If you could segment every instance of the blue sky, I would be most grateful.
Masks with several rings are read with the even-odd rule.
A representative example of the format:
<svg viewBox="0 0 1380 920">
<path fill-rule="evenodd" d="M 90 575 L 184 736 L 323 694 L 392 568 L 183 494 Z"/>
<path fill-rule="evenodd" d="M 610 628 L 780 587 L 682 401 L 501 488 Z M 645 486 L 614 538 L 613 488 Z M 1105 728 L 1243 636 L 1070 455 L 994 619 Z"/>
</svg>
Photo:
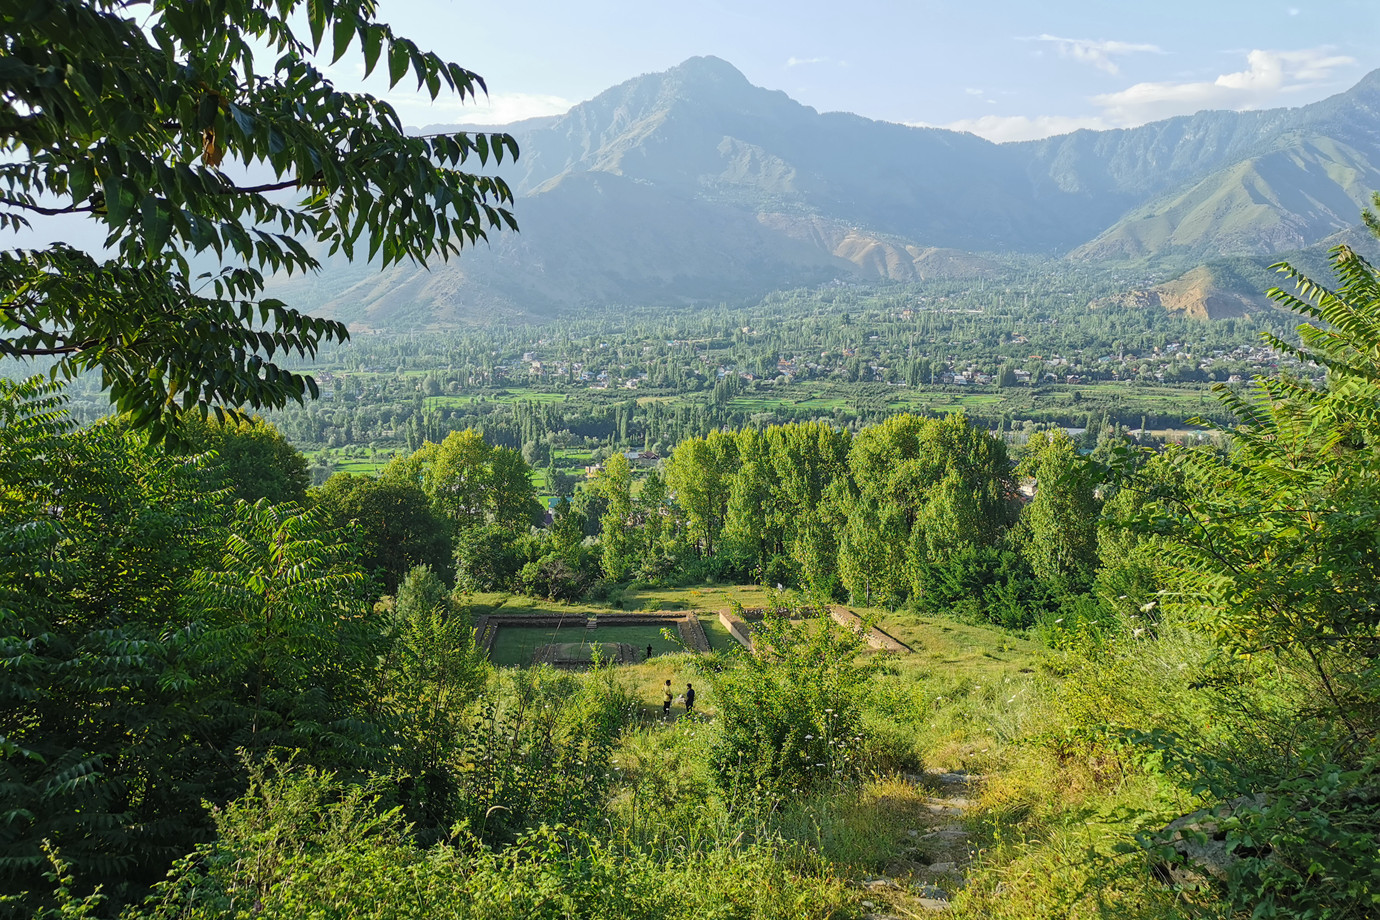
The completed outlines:
<svg viewBox="0 0 1380 920">
<path fill-rule="evenodd" d="M 489 0 L 380 0 L 380 15 L 402 34 L 485 77 L 491 92 L 490 106 L 460 108 L 452 99 L 433 104 L 403 90 L 386 93 L 408 123 L 499 122 L 559 112 L 637 74 L 666 69 L 693 55 L 713 54 L 734 64 L 751 80 L 823 111 L 844 110 L 883 120 L 967 129 L 996 140 L 1021 139 L 1085 128 L 1123 127 L 1207 108 L 1247 109 L 1304 104 L 1345 89 L 1380 64 L 1380 0 L 1157 0 L 1084 0 L 1058 3 L 1018 0 L 881 2 L 877 0 L 670 3 L 663 0 Z M 342 87 L 357 87 L 350 57 L 331 70 Z"/>
</svg>

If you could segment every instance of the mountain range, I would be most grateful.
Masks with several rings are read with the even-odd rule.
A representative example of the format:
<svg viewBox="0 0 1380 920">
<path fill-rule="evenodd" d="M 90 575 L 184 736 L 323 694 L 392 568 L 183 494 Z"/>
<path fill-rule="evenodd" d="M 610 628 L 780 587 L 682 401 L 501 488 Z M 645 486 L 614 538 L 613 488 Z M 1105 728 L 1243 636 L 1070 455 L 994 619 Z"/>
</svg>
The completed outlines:
<svg viewBox="0 0 1380 920">
<path fill-rule="evenodd" d="M 846 113 L 822 113 L 756 85 L 719 58 L 697 56 L 665 72 L 632 78 L 559 116 L 527 120 L 499 128 L 516 136 L 523 155 L 499 171 L 514 189 L 520 233 L 495 234 L 490 243 L 432 268 L 330 265 L 322 275 L 279 285 L 294 301 L 368 328 L 450 325 L 483 316 L 547 317 L 586 303 L 677 303 L 733 299 L 827 280 L 909 280 L 990 273 L 1010 254 L 1186 270 L 1208 260 L 1306 249 L 1354 227 L 1371 191 L 1380 188 L 1380 70 L 1347 91 L 1305 107 L 1245 112 L 1207 111 L 1128 129 L 1079 132 L 1037 141 L 997 144 L 967 133 L 881 122 Z M 428 126 L 427 133 L 464 126 Z"/>
</svg>

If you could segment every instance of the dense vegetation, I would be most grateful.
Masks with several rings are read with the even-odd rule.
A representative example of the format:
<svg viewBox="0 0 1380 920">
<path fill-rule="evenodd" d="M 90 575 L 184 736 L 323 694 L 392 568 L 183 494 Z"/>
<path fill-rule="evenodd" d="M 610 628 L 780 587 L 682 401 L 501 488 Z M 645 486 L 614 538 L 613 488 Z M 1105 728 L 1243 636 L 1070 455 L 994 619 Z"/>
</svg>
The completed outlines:
<svg viewBox="0 0 1380 920">
<path fill-rule="evenodd" d="M 1154 309 L 1089 306 L 1140 280 L 1122 273 L 1046 266 L 1013 269 L 1003 278 L 874 286 L 835 286 L 778 293 L 749 304 L 696 309 L 592 308 L 579 317 L 540 325 L 494 326 L 411 335 L 358 334 L 347 344 L 324 347 L 310 368 L 322 384 L 322 399 L 267 416 L 289 439 L 311 455 L 318 483 L 333 470 L 377 469 L 392 455 L 470 427 L 492 444 L 520 449 L 535 466 L 581 472 L 591 452 L 601 448 L 646 449 L 665 455 L 680 441 L 712 431 L 814 421 L 855 429 L 901 412 L 934 415 L 960 410 L 988 429 L 1021 432 L 1048 425 L 1087 429 L 1090 447 L 1109 423 L 1129 429 L 1179 429 L 1195 413 L 1224 422 L 1230 417 L 1209 394 L 1213 382 L 1244 381 L 1290 360 L 1260 340 L 1263 330 L 1291 336 L 1287 315 L 1270 311 L 1232 319 L 1197 321 Z M 72 393 L 73 411 L 92 420 L 107 411 L 95 381 L 80 381 Z"/>
<path fill-rule="evenodd" d="M 1110 438 L 1091 459 L 1059 430 L 1033 437 L 1014 464 L 1001 441 L 963 419 L 902 415 L 852 433 L 817 423 L 722 432 L 681 442 L 660 470 L 636 473 L 619 453 L 541 528 L 523 457 L 466 431 L 394 460 L 376 479 L 340 473 L 301 504 L 255 496 L 278 483 L 264 468 L 301 469 L 261 427 L 210 427 L 207 443 L 244 446 L 188 459 L 147 443 L 116 420 L 78 429 L 63 420 L 59 397 L 36 384 L 6 385 L 3 463 L 5 694 L 7 706 L 4 863 L 7 889 L 40 905 L 45 867 L 69 907 L 155 916 L 366 909 L 382 892 L 404 914 L 603 916 L 848 916 L 867 909 L 847 882 L 882 870 L 898 876 L 925 789 L 901 778 L 932 764 L 989 772 L 972 830 L 984 845 L 952 907 L 975 916 L 1083 916 L 1111 903 L 1119 916 L 1366 916 L 1376 903 L 1377 733 L 1380 722 L 1375 666 L 1373 404 L 1380 391 L 1380 279 L 1365 262 L 1341 250 L 1337 294 L 1309 285 L 1280 299 L 1326 325 L 1305 328 L 1295 357 L 1330 368 L 1326 389 L 1268 377 L 1249 398 L 1223 390 L 1238 419 L 1225 446 L 1149 448 Z M 1049 649 L 1038 671 L 995 678 L 875 657 L 805 601 L 769 601 L 755 656 L 741 651 L 576 675 L 540 670 L 493 670 L 476 649 L 464 599 L 443 578 L 561 597 L 629 598 L 640 586 L 752 575 L 797 586 L 795 597 L 849 596 L 901 630 L 962 618 L 1029 632 Z M 666 666 L 700 680 L 707 716 L 664 725 L 646 707 Z M 236 473 L 256 450 L 258 486 Z M 1197 839 L 1224 841 L 1216 856 L 1193 849 Z M 1029 476 L 1037 487 L 1024 503 L 1013 486 Z M 905 888 L 877 897 L 904 908 Z"/>
<path fill-rule="evenodd" d="M 394 34 L 369 2 L 308 3 L 231 0 L 200 4 L 64 0 L 37 6 L 11 2 L 0 9 L 0 46 L 9 65 L 0 81 L 0 187 L 0 230 L 18 230 L 53 216 L 85 215 L 104 233 L 106 251 L 96 256 L 66 243 L 0 252 L 0 357 L 51 358 L 53 375 L 69 379 L 94 370 L 113 403 L 155 437 L 175 436 L 180 410 L 223 413 L 227 407 L 276 407 L 317 394 L 315 381 L 286 367 L 285 356 L 313 356 L 321 343 L 347 339 L 345 324 L 301 312 L 264 293 L 264 272 L 298 273 L 321 268 L 304 240 L 353 257 L 356 244 L 386 265 L 404 259 L 443 258 L 496 229 L 515 226 L 503 180 L 465 171 L 464 166 L 517 155 L 516 143 L 506 134 L 407 136 L 390 105 L 368 94 L 338 92 L 312 59 L 328 48 L 336 62 L 354 45 L 363 55 L 366 74 L 384 64 L 391 87 L 410 74 L 436 98 L 443 88 L 463 98 L 485 91 L 482 79 Z M 306 39 L 289 24 L 306 14 Z M 297 200 L 274 194 L 289 188 L 303 193 Z"/>
<path fill-rule="evenodd" d="M 462 335 L 462 368 L 411 373 L 412 342 L 368 343 L 398 358 L 390 377 L 359 366 L 332 379 L 333 403 L 412 380 L 411 415 L 375 416 L 378 476 L 339 472 L 313 487 L 306 459 L 272 423 L 209 412 L 218 399 L 277 406 L 312 387 L 254 352 L 310 352 L 341 329 L 267 303 L 255 325 L 238 307 L 261 281 L 253 268 L 232 269 L 213 299 L 187 298 L 183 245 L 307 267 L 288 234 L 241 246 L 246 214 L 350 249 L 363 233 L 390 258 L 441 251 L 505 222 L 502 184 L 435 166 L 508 141 L 403 138 L 385 106 L 335 95 L 305 60 L 329 38 L 337 58 L 357 39 L 369 66 L 470 92 L 476 78 L 395 38 L 367 3 L 304 4 L 310 43 L 292 35 L 293 3 L 161 4 L 146 32 L 113 3 L 1 8 L 15 62 L 5 71 L 6 227 L 54 196 L 109 225 L 116 253 L 103 265 L 67 249 L 3 257 L 5 354 L 56 359 L 59 377 L 93 366 L 124 414 L 80 425 L 60 388 L 39 378 L 0 381 L 0 900 L 21 917 L 846 917 L 911 915 L 942 894 L 955 917 L 1365 918 L 1380 910 L 1380 551 L 1375 510 L 1380 500 L 1380 274 L 1347 247 L 1334 251 L 1335 291 L 1284 268 L 1292 289 L 1270 295 L 1310 322 L 1238 356 L 1231 327 L 1067 307 L 1087 322 L 1029 335 L 1016 312 L 928 311 L 866 291 L 867 306 L 757 334 L 728 310 L 672 318 L 699 333 L 668 336 L 660 353 L 637 324 L 549 342 L 564 379 L 501 400 L 503 356 Z M 555 611 L 700 606 L 709 595 L 758 609 L 751 640 L 614 667 L 596 656 L 587 672 L 494 667 L 477 643 L 473 611 L 527 601 Z M 453 213 L 445 221 L 349 206 L 355 187 L 329 170 L 282 180 L 307 187 L 305 211 L 283 211 L 215 171 L 226 151 L 292 175 L 334 141 L 300 127 L 290 154 L 274 143 L 276 105 L 301 88 L 389 156 Z M 1189 424 L 1212 436 L 1174 444 L 1124 430 L 1132 378 L 1219 378 L 1220 407 Z M 646 401 L 567 403 L 564 396 L 613 369 L 666 391 Z M 133 157 L 144 145 L 167 159 L 141 187 L 87 177 L 88 156 Z M 1026 409 L 894 404 L 875 395 L 903 384 L 925 397 L 1022 391 Z M 838 378 L 854 404 L 751 411 L 752 399 Z M 910 642 L 910 655 L 877 654 L 829 605 L 845 599 Z M 670 679 L 700 686 L 700 705 L 662 716 L 660 687 Z M 281 51 L 274 78 L 250 79 L 249 33 Z M 603 462 L 579 483 L 555 459 L 597 446 Z M 103 41 L 112 71 L 149 94 L 98 92 Z M 201 77 L 253 83 L 239 109 Z M 973 792 L 965 811 L 934 801 L 946 781 Z M 1107 378 L 1119 392 L 1085 410 L 1084 393 Z M 1278 361 L 1285 369 L 1240 387 L 1230 378 Z M 359 445 L 357 398 L 338 444 Z M 206 175 L 172 168 L 200 156 Z M 559 500 L 547 516 L 537 482 Z"/>
<path fill-rule="evenodd" d="M 681 440 L 713 431 L 813 421 L 854 428 L 903 412 L 931 415 L 961 410 L 991 430 L 1017 431 L 1050 424 L 1092 430 L 1092 441 L 1107 423 L 1129 428 L 1174 429 L 1195 413 L 1228 420 L 1209 395 L 1210 384 L 1272 372 L 1282 355 L 1259 340 L 1261 331 L 1286 332 L 1287 319 L 1272 313 L 1208 322 L 1171 316 L 1163 311 L 1089 307 L 1131 279 L 1069 270 L 1017 270 L 998 282 L 944 281 L 875 287 L 835 286 L 776 294 L 746 306 L 686 310 L 592 309 L 583 317 L 532 327 L 519 325 L 423 335 L 358 335 L 349 345 L 325 349 L 316 368 L 326 386 L 323 401 L 270 416 L 289 438 L 317 456 L 322 472 L 443 439 L 450 431 L 476 428 L 493 444 L 525 449 L 529 458 L 577 468 L 574 455 L 606 447 L 648 449 L 664 455 Z"/>
</svg>

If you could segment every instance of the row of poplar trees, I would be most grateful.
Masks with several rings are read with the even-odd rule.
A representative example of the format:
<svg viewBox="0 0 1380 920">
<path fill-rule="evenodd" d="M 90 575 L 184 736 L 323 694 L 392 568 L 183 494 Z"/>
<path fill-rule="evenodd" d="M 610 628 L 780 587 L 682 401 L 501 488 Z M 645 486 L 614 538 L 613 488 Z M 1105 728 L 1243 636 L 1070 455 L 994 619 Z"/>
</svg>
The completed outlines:
<svg viewBox="0 0 1380 920">
<path fill-rule="evenodd" d="M 1088 584 L 1098 564 L 1096 523 L 1100 504 L 1092 480 L 1077 473 L 1077 448 L 1062 432 L 1038 433 L 1027 446 L 1020 464 L 1014 464 L 1003 442 L 959 415 L 928 419 L 907 413 L 853 433 L 821 422 L 719 432 L 680 442 L 666 466 L 664 491 L 672 501 L 691 555 L 716 562 L 722 574 L 809 587 L 824 595 L 847 596 L 857 603 L 895 605 L 931 594 L 937 575 L 979 559 L 990 580 L 1003 565 L 1025 577 Z M 1033 498 L 1026 502 L 1017 485 L 1023 480 L 1039 483 Z M 617 518 L 603 522 L 621 532 Z M 664 489 L 659 482 L 650 488 L 660 497 Z"/>
</svg>

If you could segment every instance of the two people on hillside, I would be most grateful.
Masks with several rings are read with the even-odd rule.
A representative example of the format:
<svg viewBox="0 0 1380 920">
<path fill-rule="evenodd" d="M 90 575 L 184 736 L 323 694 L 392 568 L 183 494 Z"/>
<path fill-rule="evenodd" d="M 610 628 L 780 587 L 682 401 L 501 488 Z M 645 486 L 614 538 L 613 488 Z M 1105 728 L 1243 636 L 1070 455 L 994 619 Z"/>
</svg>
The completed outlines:
<svg viewBox="0 0 1380 920">
<path fill-rule="evenodd" d="M 669 718 L 672 704 L 674 700 L 674 693 L 671 680 L 666 679 L 663 689 L 663 718 Z M 696 697 L 696 693 L 691 683 L 687 682 L 686 689 L 680 700 L 685 704 L 685 709 L 687 716 L 693 712 Z"/>
</svg>

